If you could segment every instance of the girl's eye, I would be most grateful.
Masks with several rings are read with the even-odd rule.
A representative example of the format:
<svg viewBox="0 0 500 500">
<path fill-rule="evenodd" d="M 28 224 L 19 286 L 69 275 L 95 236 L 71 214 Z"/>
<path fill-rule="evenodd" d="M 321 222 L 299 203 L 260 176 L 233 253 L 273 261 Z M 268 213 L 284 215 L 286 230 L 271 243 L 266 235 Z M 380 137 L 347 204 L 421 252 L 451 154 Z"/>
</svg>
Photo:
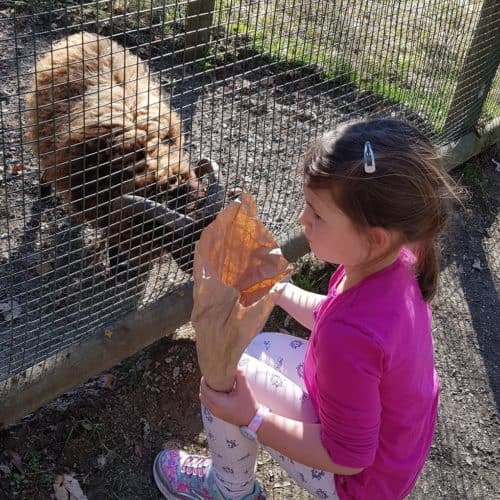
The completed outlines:
<svg viewBox="0 0 500 500">
<path fill-rule="evenodd" d="M 321 217 L 310 205 L 309 208 L 314 218 L 315 219 L 317 220 L 321 220 Z"/>
</svg>

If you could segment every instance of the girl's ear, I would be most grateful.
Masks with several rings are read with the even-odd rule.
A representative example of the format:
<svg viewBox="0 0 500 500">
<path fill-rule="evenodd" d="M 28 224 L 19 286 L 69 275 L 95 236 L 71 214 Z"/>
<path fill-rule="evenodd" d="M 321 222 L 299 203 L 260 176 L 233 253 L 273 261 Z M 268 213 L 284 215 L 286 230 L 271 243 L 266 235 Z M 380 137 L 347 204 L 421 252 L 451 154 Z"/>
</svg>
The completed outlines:
<svg viewBox="0 0 500 500">
<path fill-rule="evenodd" d="M 369 239 L 372 249 L 379 253 L 384 253 L 393 247 L 394 243 L 394 237 L 393 233 L 389 230 L 381 227 L 375 226 L 377 227 L 369 227 Z"/>
</svg>

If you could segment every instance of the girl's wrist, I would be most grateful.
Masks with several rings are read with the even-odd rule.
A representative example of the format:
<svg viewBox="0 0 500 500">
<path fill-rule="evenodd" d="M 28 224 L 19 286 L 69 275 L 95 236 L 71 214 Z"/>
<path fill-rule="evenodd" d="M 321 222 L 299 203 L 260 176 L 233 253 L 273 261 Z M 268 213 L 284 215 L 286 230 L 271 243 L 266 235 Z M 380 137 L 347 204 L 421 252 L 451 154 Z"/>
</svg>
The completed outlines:
<svg viewBox="0 0 500 500">
<path fill-rule="evenodd" d="M 259 405 L 255 413 L 246 425 L 240 426 L 240 430 L 243 435 L 247 438 L 257 440 L 257 434 L 260 427 L 263 422 L 265 417 L 269 412 L 269 408 L 263 405 Z"/>
<path fill-rule="evenodd" d="M 281 302 L 283 298 L 285 290 L 289 284 L 288 282 L 279 282 L 273 286 L 273 291 L 276 295 L 275 304 L 279 306 L 281 306 Z"/>
</svg>

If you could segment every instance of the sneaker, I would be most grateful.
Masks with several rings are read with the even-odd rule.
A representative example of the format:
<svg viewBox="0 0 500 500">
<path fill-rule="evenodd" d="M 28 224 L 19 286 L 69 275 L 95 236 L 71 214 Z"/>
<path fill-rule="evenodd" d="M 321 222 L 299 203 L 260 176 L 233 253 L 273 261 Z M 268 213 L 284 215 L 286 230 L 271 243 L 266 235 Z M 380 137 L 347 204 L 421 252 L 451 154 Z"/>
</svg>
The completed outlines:
<svg viewBox="0 0 500 500">
<path fill-rule="evenodd" d="M 153 468 L 154 479 L 161 493 L 168 499 L 216 500 L 227 500 L 218 488 L 211 470 L 212 461 L 208 457 L 189 454 L 181 450 L 164 450 L 157 455 Z M 262 500 L 266 498 L 260 487 L 259 483 L 255 481 L 254 489 L 250 494 L 245 496 L 243 500 Z"/>
</svg>

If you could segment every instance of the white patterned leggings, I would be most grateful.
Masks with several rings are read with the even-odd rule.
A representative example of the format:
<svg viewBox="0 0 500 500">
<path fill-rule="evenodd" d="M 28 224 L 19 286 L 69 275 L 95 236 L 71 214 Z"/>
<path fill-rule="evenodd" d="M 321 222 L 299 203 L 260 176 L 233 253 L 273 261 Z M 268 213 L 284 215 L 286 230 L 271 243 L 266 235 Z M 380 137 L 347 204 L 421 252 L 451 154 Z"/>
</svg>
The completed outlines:
<svg viewBox="0 0 500 500">
<path fill-rule="evenodd" d="M 319 421 L 307 394 L 303 378 L 303 370 L 307 341 L 296 337 L 279 333 L 264 332 L 258 335 L 247 348 L 239 363 L 239 367 L 243 369 L 259 403 L 263 404 L 279 415 L 310 423 Z M 211 453 L 216 480 L 222 492 L 231 499 L 241 498 L 251 490 L 255 476 L 255 469 L 258 447 L 256 442 L 243 436 L 238 427 L 215 417 L 202 405 L 202 415 L 209 448 Z M 297 463 L 272 449 L 265 447 L 271 455 L 300 486 L 317 498 L 324 499 L 338 499 L 335 489 L 333 474 Z"/>
</svg>

